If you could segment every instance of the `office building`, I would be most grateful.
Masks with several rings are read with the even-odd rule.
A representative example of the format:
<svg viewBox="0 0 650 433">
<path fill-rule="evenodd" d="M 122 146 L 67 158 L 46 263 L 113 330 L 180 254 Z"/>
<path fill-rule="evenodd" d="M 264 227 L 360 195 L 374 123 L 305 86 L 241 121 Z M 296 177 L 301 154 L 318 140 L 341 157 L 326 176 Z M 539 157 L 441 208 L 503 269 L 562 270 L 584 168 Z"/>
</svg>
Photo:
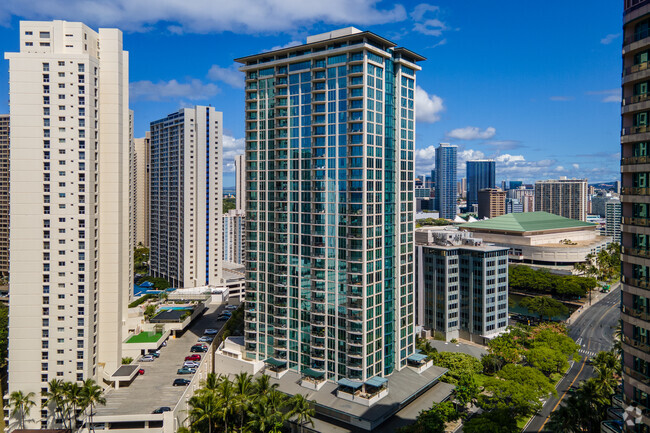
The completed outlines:
<svg viewBox="0 0 650 433">
<path fill-rule="evenodd" d="M 244 264 L 245 226 L 245 212 L 241 210 L 232 209 L 223 215 L 223 261 L 231 263 Z"/>
<path fill-rule="evenodd" d="M 131 162 L 128 99 L 128 54 L 122 50 L 122 33 L 116 29 L 100 29 L 98 33 L 81 23 L 60 21 L 44 22 L 22 21 L 20 25 L 20 52 L 4 54 L 9 61 L 11 145 L 10 246 L 10 288 L 8 392 L 18 391 L 39 395 L 49 380 L 79 381 L 91 378 L 98 380 L 113 373 L 121 364 L 122 342 L 126 334 L 122 321 L 132 289 L 132 257 L 129 183 Z M 26 421 L 26 428 L 55 427 L 54 412 L 39 398 Z"/>
<path fill-rule="evenodd" d="M 650 385 L 648 381 L 648 367 L 650 363 L 650 312 L 649 308 L 650 290 L 650 230 L 649 226 L 650 216 L 650 174 L 648 168 L 650 134 L 647 85 L 647 72 L 650 49 L 649 26 L 650 0 L 624 0 L 623 30 L 622 113 L 621 158 L 621 181 L 615 188 L 621 192 L 622 214 L 622 282 L 621 313 L 623 381 L 624 405 L 636 405 L 642 412 L 641 424 L 627 431 L 647 433 L 650 429 L 650 398 Z"/>
<path fill-rule="evenodd" d="M 521 181 L 509 181 L 508 184 L 508 190 L 521 188 L 520 187 L 523 185 L 523 182 Z"/>
<path fill-rule="evenodd" d="M 537 181 L 535 184 L 535 211 L 540 211 L 547 212 L 567 218 L 586 221 L 587 211 L 587 179 L 569 179 L 563 177 L 557 180 L 551 180 Z"/>
<path fill-rule="evenodd" d="M 519 199 L 507 198 L 505 200 L 505 212 L 506 214 L 513 213 L 519 213 L 524 212 L 524 208 L 523 204 Z"/>
<path fill-rule="evenodd" d="M 134 139 L 134 176 L 135 180 L 133 189 L 134 191 L 133 197 L 135 210 L 135 239 L 136 245 L 141 244 L 147 247 L 149 246 L 149 217 L 150 211 L 149 206 L 150 200 L 149 196 L 150 182 L 150 133 L 146 132 L 145 137 Z"/>
<path fill-rule="evenodd" d="M 245 202 L 245 153 L 240 155 L 236 155 L 234 160 L 235 166 L 235 177 L 236 191 L 235 196 L 236 204 L 235 209 L 237 210 L 246 211 Z"/>
<path fill-rule="evenodd" d="M 506 208 L 505 204 L 506 196 L 506 192 L 495 188 L 488 188 L 478 191 L 478 219 L 491 218 L 506 214 Z"/>
<path fill-rule="evenodd" d="M 431 189 L 426 187 L 416 187 L 415 190 L 415 198 L 429 198 L 431 195 Z"/>
<path fill-rule="evenodd" d="M 182 109 L 150 124 L 150 272 L 153 276 L 165 278 L 174 287 L 216 286 L 222 283 L 222 167 L 222 134 L 223 126 L 222 113 L 216 111 L 214 107 L 197 106 Z"/>
<path fill-rule="evenodd" d="M 0 277 L 7 276 L 9 269 L 9 194 L 10 186 L 9 181 L 10 175 L 9 170 L 10 160 L 10 145 L 9 138 L 10 134 L 9 115 L 0 115 Z"/>
<path fill-rule="evenodd" d="M 483 189 L 496 187 L 495 178 L 496 168 L 496 164 L 494 160 L 477 160 L 473 161 L 467 161 L 466 165 L 467 179 L 467 205 L 470 206 L 478 203 L 478 192 Z"/>
<path fill-rule="evenodd" d="M 505 330 L 508 320 L 508 248 L 486 244 L 480 239 L 474 238 L 470 232 L 459 231 L 456 227 L 427 227 L 416 229 L 416 287 L 417 325 L 439 332 L 446 340 L 462 338 L 484 344 L 492 337 Z"/>
<path fill-rule="evenodd" d="M 431 174 L 430 187 L 431 187 L 433 191 L 435 191 L 436 185 L 436 172 L 434 168 L 431 172 Z"/>
<path fill-rule="evenodd" d="M 621 201 L 617 198 L 610 198 L 605 204 L 605 223 L 604 230 L 600 230 L 602 235 L 611 237 L 613 241 L 620 244 L 621 240 Z"/>
<path fill-rule="evenodd" d="M 414 172 L 413 166 L 416 72 L 422 57 L 375 34 L 352 27 L 308 37 L 306 44 L 236 59 L 246 75 L 246 256 L 247 283 L 246 292 L 245 358 L 287 366 L 292 370 L 333 380 L 355 380 L 362 384 L 377 376 L 387 376 L 404 368 L 415 349 L 413 255 Z"/>
<path fill-rule="evenodd" d="M 435 205 L 440 214 L 440 218 L 453 220 L 456 216 L 457 212 L 457 146 L 446 143 L 441 143 L 435 152 L 436 170 L 436 176 Z"/>
</svg>

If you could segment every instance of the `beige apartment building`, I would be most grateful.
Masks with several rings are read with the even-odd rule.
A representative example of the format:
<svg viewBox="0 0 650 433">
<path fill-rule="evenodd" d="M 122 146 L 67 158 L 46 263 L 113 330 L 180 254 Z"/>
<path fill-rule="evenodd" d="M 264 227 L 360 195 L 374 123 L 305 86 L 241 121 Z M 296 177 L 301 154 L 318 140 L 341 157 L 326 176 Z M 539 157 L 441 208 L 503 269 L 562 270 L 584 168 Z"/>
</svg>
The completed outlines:
<svg viewBox="0 0 650 433">
<path fill-rule="evenodd" d="M 488 218 L 492 218 L 506 214 L 506 206 L 505 202 L 506 196 L 506 192 L 496 188 L 487 188 L 479 191 L 478 194 L 478 215 L 479 219 Z"/>
<path fill-rule="evenodd" d="M 588 190 L 587 183 L 587 179 L 568 179 L 562 176 L 560 179 L 539 181 L 535 183 L 535 211 L 541 211 L 550 213 L 568 218 L 582 221 L 586 221 L 588 204 L 587 194 Z"/>
<path fill-rule="evenodd" d="M 120 367 L 122 339 L 126 336 L 122 319 L 132 288 L 132 255 L 130 233 L 130 123 L 128 107 L 128 53 L 122 50 L 122 33 L 116 29 L 93 30 L 81 23 L 60 21 L 44 22 L 20 22 L 20 52 L 5 54 L 10 70 L 10 115 L 12 152 L 10 158 L 11 282 L 8 391 L 35 392 L 37 404 L 26 421 L 26 428 L 54 427 L 54 414 L 40 396 L 49 380 L 78 381 L 92 378 L 100 382 Z M 15 427 L 16 419 L 11 419 L 8 424 Z"/>
<path fill-rule="evenodd" d="M 150 134 L 148 131 L 143 138 L 134 138 L 134 189 L 135 227 L 135 241 L 136 245 L 141 243 L 148 248 L 150 241 L 149 214 L 150 162 Z"/>
<path fill-rule="evenodd" d="M 10 128 L 9 121 L 9 115 L 0 115 L 0 276 L 4 276 L 8 274 L 9 268 L 9 154 L 10 150 L 9 137 Z"/>
</svg>

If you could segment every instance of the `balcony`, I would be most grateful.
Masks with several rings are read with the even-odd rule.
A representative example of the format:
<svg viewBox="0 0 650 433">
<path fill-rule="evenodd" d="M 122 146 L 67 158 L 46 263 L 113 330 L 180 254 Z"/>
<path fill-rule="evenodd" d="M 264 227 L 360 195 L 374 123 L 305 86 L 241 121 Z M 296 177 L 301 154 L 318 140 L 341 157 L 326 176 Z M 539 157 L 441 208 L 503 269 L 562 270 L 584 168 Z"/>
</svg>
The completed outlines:
<svg viewBox="0 0 650 433">
<path fill-rule="evenodd" d="M 623 254 L 636 257 L 646 258 L 650 259 L 650 250 L 642 248 L 638 248 L 622 247 L 621 252 Z"/>
<path fill-rule="evenodd" d="M 644 289 L 650 289 L 650 281 L 632 278 L 624 275 L 622 277 L 622 282 L 625 284 L 632 286 L 638 287 Z"/>
<path fill-rule="evenodd" d="M 650 188 L 648 187 L 623 187 L 621 190 L 621 194 L 624 195 L 629 195 L 646 196 L 650 195 Z"/>
<path fill-rule="evenodd" d="M 625 335 L 623 335 L 622 340 L 622 342 L 626 345 L 630 346 L 647 353 L 650 353 L 650 345 L 644 342 L 636 340 Z"/>
<path fill-rule="evenodd" d="M 638 217 L 622 217 L 622 224 L 626 225 L 645 226 L 650 226 L 650 218 Z"/>
<path fill-rule="evenodd" d="M 621 158 L 621 165 L 629 165 L 646 164 L 650 164 L 650 156 L 632 156 L 634 157 L 629 157 Z"/>
<path fill-rule="evenodd" d="M 622 421 L 618 421 L 609 420 L 605 421 L 602 421 L 601 424 L 600 432 L 603 433 L 621 433 L 624 431 L 623 428 Z"/>
<path fill-rule="evenodd" d="M 638 140 L 644 140 L 650 137 L 650 126 L 646 125 L 641 125 L 639 126 L 632 126 L 623 128 L 621 132 L 621 141 L 625 143 Z M 642 135 L 647 134 L 649 135 Z"/>
</svg>

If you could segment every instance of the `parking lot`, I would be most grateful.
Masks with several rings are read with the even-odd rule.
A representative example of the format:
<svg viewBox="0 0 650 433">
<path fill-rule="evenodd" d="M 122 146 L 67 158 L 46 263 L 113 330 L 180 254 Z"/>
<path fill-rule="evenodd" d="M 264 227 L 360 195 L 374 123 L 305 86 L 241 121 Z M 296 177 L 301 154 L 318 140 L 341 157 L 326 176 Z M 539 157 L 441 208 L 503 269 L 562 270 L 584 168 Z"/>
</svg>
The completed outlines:
<svg viewBox="0 0 650 433">
<path fill-rule="evenodd" d="M 156 409 L 163 406 L 174 408 L 186 390 L 186 386 L 172 386 L 174 379 L 180 378 L 193 379 L 191 374 L 178 375 L 177 370 L 182 367 L 185 357 L 191 354 L 190 349 L 204 333 L 205 329 L 211 328 L 219 330 L 225 325 L 225 321 L 216 321 L 219 314 L 224 311 L 225 305 L 210 306 L 204 314 L 193 322 L 185 332 L 179 338 L 170 338 L 167 342 L 167 346 L 160 349 L 160 357 L 151 362 L 139 362 L 141 368 L 145 369 L 145 374 L 136 377 L 129 386 L 121 385 L 119 389 L 109 391 L 106 395 L 106 405 L 97 407 L 96 412 L 96 419 L 105 416 L 146 414 L 151 413 Z M 203 359 L 206 353 L 199 353 Z"/>
</svg>

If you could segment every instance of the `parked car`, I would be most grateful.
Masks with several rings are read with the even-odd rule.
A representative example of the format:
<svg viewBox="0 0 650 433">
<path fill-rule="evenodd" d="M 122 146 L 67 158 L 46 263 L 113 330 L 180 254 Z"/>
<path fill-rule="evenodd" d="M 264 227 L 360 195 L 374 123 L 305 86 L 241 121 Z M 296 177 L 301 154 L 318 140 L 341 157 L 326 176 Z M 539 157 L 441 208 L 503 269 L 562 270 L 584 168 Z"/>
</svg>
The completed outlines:
<svg viewBox="0 0 650 433">
<path fill-rule="evenodd" d="M 239 307 L 235 305 L 228 305 L 224 308 L 227 310 L 235 310 Z"/>
<path fill-rule="evenodd" d="M 145 355 L 140 358 L 140 362 L 152 362 L 156 359 L 151 355 Z"/>
<path fill-rule="evenodd" d="M 217 317 L 217 321 L 226 321 L 230 319 L 231 317 L 232 316 L 224 315 L 222 314 Z"/>
<path fill-rule="evenodd" d="M 156 414 L 160 414 L 162 413 L 171 411 L 171 408 L 169 407 L 160 407 L 156 409 L 151 413 Z M 180 379 L 183 380 L 185 379 Z"/>
<path fill-rule="evenodd" d="M 183 365 L 183 367 L 192 368 L 198 368 L 200 364 L 198 363 L 200 362 L 192 361 L 185 361 Z"/>
<path fill-rule="evenodd" d="M 216 335 L 218 332 L 218 330 L 209 328 L 204 331 L 205 336 L 206 335 Z"/>
<path fill-rule="evenodd" d="M 190 384 L 191 382 L 191 380 L 186 379 L 182 378 L 178 378 L 173 381 L 173 386 L 186 386 Z"/>
<path fill-rule="evenodd" d="M 193 354 L 185 357 L 185 361 L 200 361 L 201 359 L 201 355 L 197 354 Z"/>
<path fill-rule="evenodd" d="M 156 351 L 151 351 L 147 354 L 153 356 L 155 358 L 159 358 L 160 356 L 160 350 L 154 350 Z"/>
<path fill-rule="evenodd" d="M 207 352 L 208 350 L 209 349 L 205 346 L 199 345 L 194 345 L 190 350 L 190 352 Z"/>
<path fill-rule="evenodd" d="M 193 368 L 184 367 L 177 370 L 177 374 L 193 374 L 197 371 L 195 370 L 197 369 Z"/>
<path fill-rule="evenodd" d="M 203 336 L 198 339 L 199 342 L 212 342 L 214 339 L 214 337 L 212 336 Z"/>
<path fill-rule="evenodd" d="M 138 374 L 140 375 L 144 375 L 145 374 L 145 370 L 141 368 L 138 370 Z"/>
</svg>

